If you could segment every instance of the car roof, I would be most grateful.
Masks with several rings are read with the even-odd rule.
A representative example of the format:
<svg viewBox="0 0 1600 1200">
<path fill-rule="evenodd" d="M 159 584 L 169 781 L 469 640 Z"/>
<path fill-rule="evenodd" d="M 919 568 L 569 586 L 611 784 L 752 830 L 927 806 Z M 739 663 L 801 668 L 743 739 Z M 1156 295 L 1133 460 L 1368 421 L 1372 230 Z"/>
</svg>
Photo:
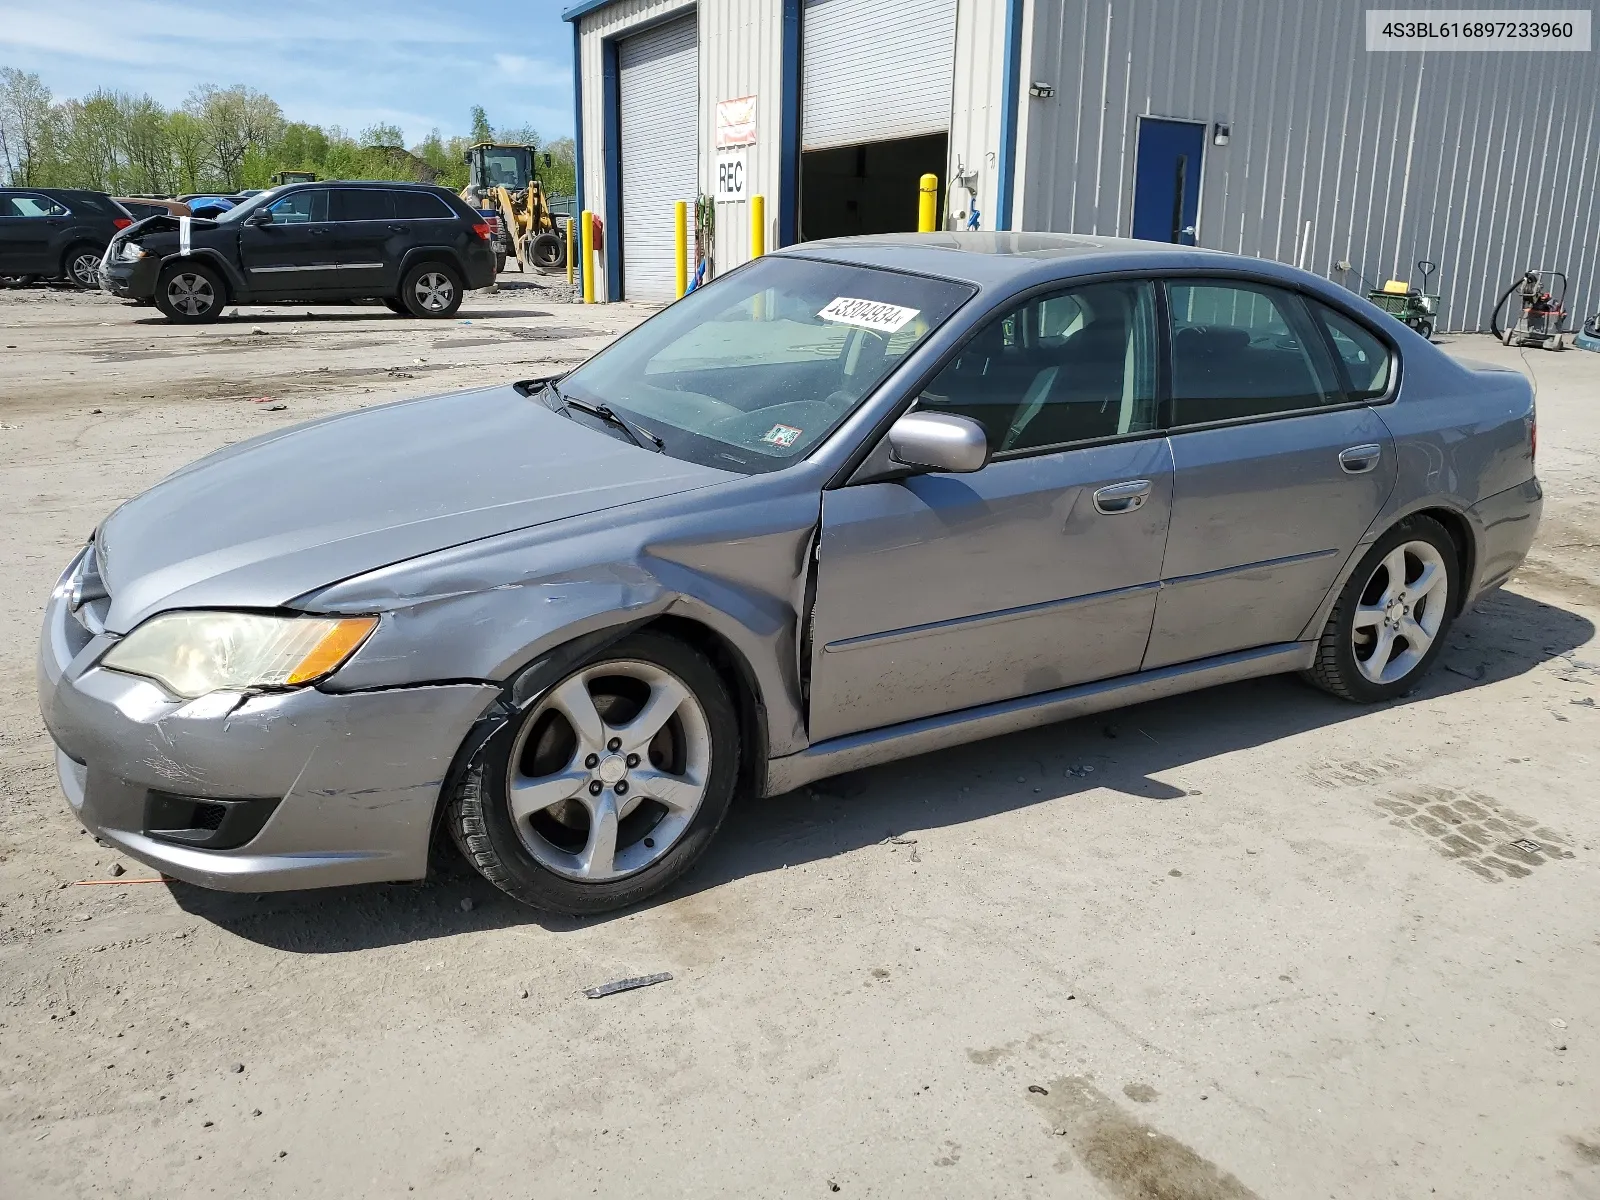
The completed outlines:
<svg viewBox="0 0 1600 1200">
<path fill-rule="evenodd" d="M 1314 277 L 1280 263 L 1196 247 L 1118 237 L 1036 232 L 972 232 L 886 234 L 821 240 L 797 244 L 776 253 L 911 272 L 965 282 L 981 288 L 1006 290 L 1062 278 L 1116 271 L 1207 272 L 1229 269 L 1303 288 Z"/>
</svg>

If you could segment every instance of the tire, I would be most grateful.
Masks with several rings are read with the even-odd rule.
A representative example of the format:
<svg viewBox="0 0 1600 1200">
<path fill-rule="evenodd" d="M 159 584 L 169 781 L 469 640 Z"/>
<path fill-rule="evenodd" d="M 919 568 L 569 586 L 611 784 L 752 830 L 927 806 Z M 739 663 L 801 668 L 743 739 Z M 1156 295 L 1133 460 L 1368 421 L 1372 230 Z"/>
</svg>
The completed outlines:
<svg viewBox="0 0 1600 1200">
<path fill-rule="evenodd" d="M 740 738 L 733 702 L 719 674 L 701 654 L 674 638 L 648 631 L 626 637 L 552 687 L 479 751 L 447 806 L 446 824 L 465 857 L 485 878 L 518 901 L 538 909 L 572 915 L 597 914 L 629 906 L 663 890 L 688 871 L 708 847 L 728 810 L 739 774 Z M 640 743 L 628 737 L 641 713 L 653 728 Z"/>
<path fill-rule="evenodd" d="M 155 301 L 157 308 L 172 322 L 188 324 L 212 323 L 220 316 L 227 299 L 225 286 L 214 270 L 193 260 L 182 260 L 163 269 L 157 283 Z"/>
<path fill-rule="evenodd" d="M 566 265 L 566 248 L 564 239 L 554 233 L 546 232 L 532 238 L 527 250 L 528 257 L 535 267 L 544 272 L 552 272 L 564 270 Z"/>
<path fill-rule="evenodd" d="M 1513 346 L 1516 335 L 1516 328 L 1514 324 L 1505 330 L 1502 339 L 1504 345 L 1508 347 Z"/>
<path fill-rule="evenodd" d="M 495 259 L 495 271 L 497 275 L 504 272 L 508 259 L 508 254 L 502 251 L 497 253 Z"/>
<path fill-rule="evenodd" d="M 1401 522 L 1373 543 L 1347 581 L 1320 637 L 1315 663 L 1303 676 L 1315 686 L 1354 703 L 1372 704 L 1392 699 L 1412 690 L 1440 653 L 1450 632 L 1462 586 L 1458 552 L 1448 532 L 1437 522 L 1427 517 L 1412 517 Z M 1408 580 L 1403 588 L 1395 588 L 1392 577 L 1399 572 Z"/>
<path fill-rule="evenodd" d="M 406 306 L 399 298 L 392 297 L 382 298 L 382 304 L 390 311 L 398 315 L 405 316 L 410 314 Z"/>
<path fill-rule="evenodd" d="M 457 271 L 446 263 L 432 261 L 418 264 L 407 272 L 402 282 L 400 299 L 408 313 L 419 318 L 445 318 L 454 314 L 459 308 L 464 295 L 462 279 Z"/>
<path fill-rule="evenodd" d="M 1415 329 L 1417 333 L 1426 339 L 1431 341 L 1434 333 L 1434 326 L 1432 322 L 1428 320 L 1423 320 L 1416 325 Z"/>
<path fill-rule="evenodd" d="M 100 262 L 104 254 L 104 247 L 97 247 L 87 243 L 79 243 L 69 248 L 62 260 L 63 277 L 82 291 L 100 290 L 99 273 Z"/>
</svg>

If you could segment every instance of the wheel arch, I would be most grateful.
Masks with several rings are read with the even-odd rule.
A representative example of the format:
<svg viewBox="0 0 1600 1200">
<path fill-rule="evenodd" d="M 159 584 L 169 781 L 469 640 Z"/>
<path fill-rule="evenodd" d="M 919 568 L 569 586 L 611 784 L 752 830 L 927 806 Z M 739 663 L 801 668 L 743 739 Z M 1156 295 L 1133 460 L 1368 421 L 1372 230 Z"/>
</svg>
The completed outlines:
<svg viewBox="0 0 1600 1200">
<path fill-rule="evenodd" d="M 448 266 L 461 277 L 463 289 L 466 285 L 466 269 L 460 255 L 451 247 L 439 245 L 415 246 L 405 252 L 401 259 L 396 278 L 396 287 L 403 285 L 406 275 L 418 265 L 432 261 L 440 262 Z"/>
<path fill-rule="evenodd" d="M 246 292 L 232 265 L 220 254 L 208 248 L 198 248 L 187 255 L 172 255 L 163 260 L 157 273 L 157 291 L 168 272 L 181 267 L 186 263 L 195 263 L 208 268 L 218 275 L 224 289 L 224 295 L 218 304 L 241 303 Z"/>
<path fill-rule="evenodd" d="M 1410 513 L 1400 521 L 1417 517 L 1429 518 L 1442 526 L 1449 535 L 1456 551 L 1461 585 L 1452 603 L 1457 616 L 1463 611 L 1467 598 L 1472 592 L 1476 575 L 1478 551 L 1474 531 L 1465 515 L 1453 509 L 1433 506 Z"/>
</svg>

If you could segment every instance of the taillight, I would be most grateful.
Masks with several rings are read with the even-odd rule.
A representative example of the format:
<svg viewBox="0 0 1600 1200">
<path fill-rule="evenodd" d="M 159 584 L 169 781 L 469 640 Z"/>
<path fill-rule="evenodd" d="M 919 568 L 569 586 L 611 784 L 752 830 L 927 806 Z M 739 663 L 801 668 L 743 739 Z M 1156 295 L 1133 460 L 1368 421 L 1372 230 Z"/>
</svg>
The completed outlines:
<svg viewBox="0 0 1600 1200">
<path fill-rule="evenodd" d="M 491 232 L 490 227 L 487 223 L 479 222 L 472 227 L 472 232 L 481 240 L 488 241 L 491 236 Z"/>
<path fill-rule="evenodd" d="M 113 218 L 113 224 L 114 228 L 119 231 L 131 226 L 134 222 L 129 218 Z"/>
</svg>

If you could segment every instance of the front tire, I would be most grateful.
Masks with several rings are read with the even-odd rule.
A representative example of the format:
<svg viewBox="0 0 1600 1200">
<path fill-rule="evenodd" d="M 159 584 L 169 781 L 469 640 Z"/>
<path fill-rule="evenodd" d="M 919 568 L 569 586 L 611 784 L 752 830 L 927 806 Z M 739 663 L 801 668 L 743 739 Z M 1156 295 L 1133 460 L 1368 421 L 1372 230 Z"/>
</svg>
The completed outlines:
<svg viewBox="0 0 1600 1200">
<path fill-rule="evenodd" d="M 168 319 L 178 323 L 194 324 L 215 322 L 220 316 L 226 299 L 225 288 L 219 276 L 210 268 L 193 261 L 185 260 L 167 267 L 159 277 L 154 299 L 157 307 Z"/>
<path fill-rule="evenodd" d="M 426 262 L 413 267 L 406 275 L 402 283 L 400 299 L 410 315 L 421 318 L 445 318 L 454 314 L 460 307 L 464 295 L 462 279 L 452 266 L 439 262 Z"/>
<path fill-rule="evenodd" d="M 739 774 L 740 738 L 733 702 L 719 674 L 701 654 L 674 638 L 647 631 L 628 636 L 551 688 L 478 752 L 450 803 L 445 819 L 458 846 L 481 875 L 512 897 L 535 908 L 572 915 L 596 914 L 625 907 L 662 891 L 690 869 L 707 848 L 728 810 Z"/>
<path fill-rule="evenodd" d="M 1368 704 L 1389 700 L 1411 691 L 1442 650 L 1451 627 L 1462 583 L 1458 552 L 1446 529 L 1429 517 L 1411 517 L 1399 523 L 1372 545 L 1346 583 L 1319 640 L 1316 662 L 1304 677 L 1315 686 L 1352 702 Z"/>
</svg>

